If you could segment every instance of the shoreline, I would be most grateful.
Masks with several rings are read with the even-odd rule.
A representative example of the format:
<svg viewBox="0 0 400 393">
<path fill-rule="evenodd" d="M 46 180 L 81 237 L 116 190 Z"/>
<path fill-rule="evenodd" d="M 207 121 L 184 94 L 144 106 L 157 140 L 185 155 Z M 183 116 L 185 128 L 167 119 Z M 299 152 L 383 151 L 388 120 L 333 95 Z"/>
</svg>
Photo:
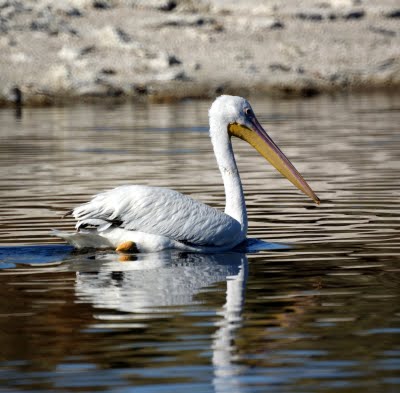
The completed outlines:
<svg viewBox="0 0 400 393">
<path fill-rule="evenodd" d="M 13 108 L 58 107 L 80 105 L 99 105 L 104 104 L 108 105 L 141 104 L 152 104 L 173 103 L 188 100 L 211 100 L 222 94 L 243 96 L 250 100 L 260 98 L 274 98 L 288 100 L 303 98 L 310 99 L 322 95 L 328 97 L 358 96 L 373 95 L 400 96 L 400 91 L 397 86 L 383 87 L 375 87 L 355 89 L 320 90 L 316 92 L 290 91 L 290 92 L 278 90 L 265 92 L 261 91 L 251 91 L 247 88 L 227 88 L 222 91 L 210 91 L 208 88 L 203 91 L 197 90 L 195 95 L 193 92 L 184 93 L 175 88 L 172 92 L 169 90 L 159 91 L 155 94 L 148 94 L 144 96 L 130 96 L 126 95 L 120 96 L 97 95 L 77 96 L 64 96 L 60 95 L 51 97 L 43 94 L 35 94 L 28 97 L 22 102 L 11 100 L 4 100 L 0 99 L 0 108 Z"/>
<path fill-rule="evenodd" d="M 3 54 L 0 60 L 0 106 L 24 105 L 34 106 L 103 101 L 119 102 L 136 101 L 162 102 L 193 98 L 211 98 L 223 93 L 250 96 L 308 97 L 319 94 L 395 91 L 400 88 L 400 9 L 395 0 L 384 0 L 378 4 L 366 0 L 290 1 L 278 5 L 271 2 L 220 0 L 199 1 L 131 0 L 68 0 L 61 2 L 46 0 L 1 0 L 0 5 L 0 49 Z"/>
</svg>

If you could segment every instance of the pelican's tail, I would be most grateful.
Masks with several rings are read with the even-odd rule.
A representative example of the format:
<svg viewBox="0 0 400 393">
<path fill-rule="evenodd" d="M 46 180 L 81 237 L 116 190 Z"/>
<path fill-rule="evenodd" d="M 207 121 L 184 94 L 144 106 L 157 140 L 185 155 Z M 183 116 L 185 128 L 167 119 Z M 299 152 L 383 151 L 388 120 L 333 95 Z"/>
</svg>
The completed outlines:
<svg viewBox="0 0 400 393">
<path fill-rule="evenodd" d="M 51 233 L 52 235 L 63 239 L 73 246 L 78 249 L 91 248 L 114 248 L 113 244 L 109 241 L 106 237 L 100 236 L 96 230 L 88 230 L 84 232 L 65 232 L 53 229 Z"/>
</svg>

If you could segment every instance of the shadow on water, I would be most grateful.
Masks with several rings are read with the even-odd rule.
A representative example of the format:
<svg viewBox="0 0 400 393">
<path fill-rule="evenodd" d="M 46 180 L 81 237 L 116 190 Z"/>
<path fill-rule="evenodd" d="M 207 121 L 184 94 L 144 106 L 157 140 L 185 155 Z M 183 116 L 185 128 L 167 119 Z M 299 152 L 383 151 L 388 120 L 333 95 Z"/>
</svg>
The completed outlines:
<svg viewBox="0 0 400 393">
<path fill-rule="evenodd" d="M 92 250 L 82 251 L 75 250 L 72 246 L 68 245 L 55 244 L 53 245 L 12 246 L 0 247 L 0 270 L 14 268 L 18 265 L 42 266 L 55 266 L 67 261 L 79 260 L 81 258 L 84 262 L 84 267 L 88 267 L 88 261 L 93 267 L 93 260 L 98 260 L 117 257 L 114 253 L 110 253 Z M 251 253 L 262 251 L 270 251 L 289 250 L 291 246 L 281 243 L 275 243 L 267 242 L 257 239 L 250 238 L 235 248 L 234 252 Z M 180 258 L 186 253 L 170 251 L 159 255 L 162 261 L 172 260 L 176 257 Z M 128 254 L 125 256 L 129 261 L 129 258 L 135 258 L 135 260 L 144 258 L 143 254 Z M 146 265 L 150 265 L 149 259 L 145 259 Z M 201 254 L 191 254 L 199 256 Z M 125 257 L 121 256 L 122 260 Z"/>
</svg>

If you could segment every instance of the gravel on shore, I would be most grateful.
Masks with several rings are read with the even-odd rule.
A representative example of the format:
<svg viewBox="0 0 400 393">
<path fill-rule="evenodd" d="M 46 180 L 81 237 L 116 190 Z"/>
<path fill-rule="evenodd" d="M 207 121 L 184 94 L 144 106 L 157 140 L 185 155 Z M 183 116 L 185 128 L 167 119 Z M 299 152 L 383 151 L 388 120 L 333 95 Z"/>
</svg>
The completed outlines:
<svg viewBox="0 0 400 393">
<path fill-rule="evenodd" d="M 369 91 L 381 89 L 398 89 L 400 85 L 400 6 L 397 0 L 289 0 L 283 1 L 227 0 L 0 0 L 0 105 L 41 105 L 99 99 L 122 100 L 132 99 L 156 101 L 210 97 L 223 93 L 246 95 L 310 95 L 343 91 Z"/>
</svg>

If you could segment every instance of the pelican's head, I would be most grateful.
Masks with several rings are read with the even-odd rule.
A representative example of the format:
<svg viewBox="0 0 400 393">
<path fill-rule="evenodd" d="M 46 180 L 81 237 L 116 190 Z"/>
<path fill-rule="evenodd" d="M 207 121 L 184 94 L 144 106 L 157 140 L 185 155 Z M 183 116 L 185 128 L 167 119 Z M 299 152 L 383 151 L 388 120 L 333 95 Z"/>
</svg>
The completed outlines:
<svg viewBox="0 0 400 393">
<path fill-rule="evenodd" d="M 284 176 L 290 181 L 299 189 L 319 204 L 320 200 L 293 165 L 268 135 L 257 119 L 248 101 L 242 97 L 223 95 L 216 99 L 209 110 L 210 126 L 210 131 L 212 139 L 219 139 L 234 136 L 246 141 L 252 146 L 265 158 Z"/>
</svg>

